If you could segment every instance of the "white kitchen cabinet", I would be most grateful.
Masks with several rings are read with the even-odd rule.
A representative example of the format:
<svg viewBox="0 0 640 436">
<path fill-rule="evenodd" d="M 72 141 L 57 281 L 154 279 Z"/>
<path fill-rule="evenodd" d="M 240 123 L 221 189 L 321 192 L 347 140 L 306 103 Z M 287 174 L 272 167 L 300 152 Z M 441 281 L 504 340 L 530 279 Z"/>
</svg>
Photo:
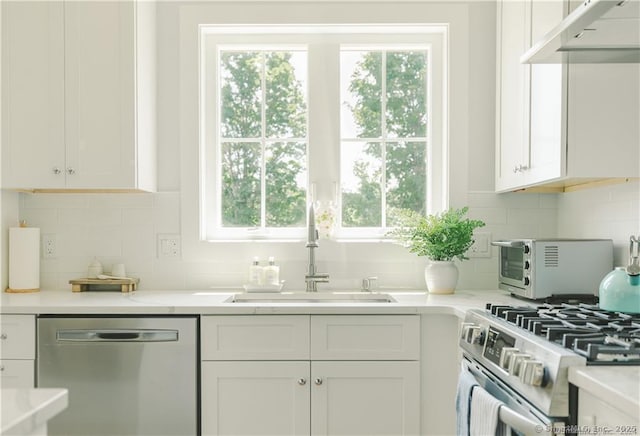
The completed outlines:
<svg viewBox="0 0 640 436">
<path fill-rule="evenodd" d="M 350 434 L 378 434 L 399 435 L 420 433 L 420 320 L 416 315 L 296 315 L 268 316 L 202 316 L 201 321 L 202 380 L 202 432 L 206 435 L 237 434 L 304 434 L 319 435 Z"/>
<path fill-rule="evenodd" d="M 399 362 L 395 361 L 312 361 L 311 386 L 311 435 L 420 435 L 420 363 L 416 361 Z"/>
<path fill-rule="evenodd" d="M 23 189 L 40 191 L 61 190 L 151 191 L 155 189 L 155 8 L 153 2 L 122 1 L 92 2 L 3 2 L 3 127 L 2 172 L 4 188 Z"/>
<path fill-rule="evenodd" d="M 578 425 L 588 428 L 600 427 L 605 431 L 612 434 L 635 434 L 640 426 L 640 413 L 633 416 L 617 408 L 615 404 L 610 404 L 606 402 L 584 389 L 579 389 L 578 394 Z"/>
<path fill-rule="evenodd" d="M 202 383 L 202 435 L 300 435 L 309 433 L 310 413 L 310 362 L 304 361 L 203 361 L 201 365 Z"/>
<path fill-rule="evenodd" d="M 606 179 L 640 177 L 640 170 L 637 163 L 640 158 L 640 128 L 637 121 L 640 117 L 640 66 L 636 64 L 520 64 L 520 56 L 543 35 L 555 26 L 565 15 L 566 3 L 535 0 L 517 2 L 499 1 L 497 8 L 497 89 L 496 144 L 496 191 L 503 192 L 539 186 L 552 191 L 561 191 L 575 185 Z"/>
<path fill-rule="evenodd" d="M 0 386 L 4 388 L 32 388 L 35 386 L 34 379 L 35 347 L 35 317 L 32 315 L 2 315 L 0 319 L 0 339 L 1 343 L 0 352 Z"/>
</svg>

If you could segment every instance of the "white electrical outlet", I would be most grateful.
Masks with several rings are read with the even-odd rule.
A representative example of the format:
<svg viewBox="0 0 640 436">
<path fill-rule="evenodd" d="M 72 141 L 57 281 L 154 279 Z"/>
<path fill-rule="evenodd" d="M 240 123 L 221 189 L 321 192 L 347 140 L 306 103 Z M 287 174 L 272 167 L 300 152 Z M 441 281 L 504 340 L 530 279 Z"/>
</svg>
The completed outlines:
<svg viewBox="0 0 640 436">
<path fill-rule="evenodd" d="M 42 234 L 41 239 L 41 253 L 43 258 L 57 258 L 57 239 L 55 234 Z"/>
<path fill-rule="evenodd" d="M 157 254 L 158 258 L 163 259 L 179 259 L 181 256 L 181 246 L 180 235 L 176 234 L 158 234 L 157 247 Z"/>
<path fill-rule="evenodd" d="M 475 232 L 473 236 L 474 240 L 474 243 L 467 252 L 466 256 L 470 258 L 474 258 L 491 257 L 491 247 L 490 243 L 491 239 L 491 232 Z"/>
</svg>

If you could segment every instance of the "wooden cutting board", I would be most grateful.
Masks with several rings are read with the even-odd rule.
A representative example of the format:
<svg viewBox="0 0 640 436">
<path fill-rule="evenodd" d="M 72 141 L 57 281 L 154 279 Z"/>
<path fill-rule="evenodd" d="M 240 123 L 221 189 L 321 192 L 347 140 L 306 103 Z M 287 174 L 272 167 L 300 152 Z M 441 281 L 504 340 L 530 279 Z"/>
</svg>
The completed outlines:
<svg viewBox="0 0 640 436">
<path fill-rule="evenodd" d="M 96 287 L 113 286 L 116 290 L 119 286 L 121 292 L 130 292 L 135 291 L 139 282 L 139 278 L 115 279 L 94 279 L 85 278 L 79 279 L 70 280 L 69 282 L 72 286 L 72 291 L 77 292 L 90 291 L 92 287 Z"/>
</svg>

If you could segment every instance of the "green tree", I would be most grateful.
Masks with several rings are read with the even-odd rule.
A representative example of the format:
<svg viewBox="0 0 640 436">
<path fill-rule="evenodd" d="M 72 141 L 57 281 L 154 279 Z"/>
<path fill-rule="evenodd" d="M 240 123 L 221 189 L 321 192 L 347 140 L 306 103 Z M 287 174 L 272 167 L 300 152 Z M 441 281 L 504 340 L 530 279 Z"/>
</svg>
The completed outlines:
<svg viewBox="0 0 640 436">
<path fill-rule="evenodd" d="M 427 137 L 426 88 L 426 57 L 424 52 L 398 52 L 369 52 L 363 55 L 352 74 L 349 90 L 353 103 L 348 106 L 358 128 L 357 136 L 361 138 L 381 138 L 384 125 L 385 136 L 392 141 L 385 144 L 385 156 L 386 186 L 381 186 L 382 170 L 366 171 L 366 162 L 357 162 L 354 168 L 354 174 L 358 179 L 358 191 L 343 193 L 343 226 L 381 226 L 381 192 L 385 191 L 387 208 L 385 213 L 388 218 L 387 225 L 393 224 L 391 211 L 395 208 L 405 208 L 424 214 L 426 210 L 426 142 L 410 139 Z M 382 156 L 382 142 L 367 142 L 365 153 L 373 157 Z M 386 77 L 385 113 L 382 113 L 382 78 Z"/>
<path fill-rule="evenodd" d="M 306 105 L 301 83 L 297 80 L 289 52 L 228 52 L 221 53 L 221 135 L 224 139 L 221 149 L 222 175 L 222 221 L 224 226 L 261 226 L 261 197 L 265 194 L 266 214 L 266 225 L 277 227 L 303 225 L 305 218 L 306 190 L 298 185 L 298 179 L 306 170 L 306 142 L 282 141 L 286 138 L 306 138 Z M 264 127 L 266 138 L 263 155 L 260 141 L 238 141 L 233 138 L 260 138 Z M 264 164 L 265 192 L 262 192 L 261 173 Z"/>
</svg>

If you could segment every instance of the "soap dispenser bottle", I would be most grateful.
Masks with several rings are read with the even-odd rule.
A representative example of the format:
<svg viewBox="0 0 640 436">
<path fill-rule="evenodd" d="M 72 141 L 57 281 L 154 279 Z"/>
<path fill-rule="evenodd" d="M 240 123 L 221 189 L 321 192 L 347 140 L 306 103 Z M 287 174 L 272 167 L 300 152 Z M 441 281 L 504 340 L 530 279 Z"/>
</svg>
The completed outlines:
<svg viewBox="0 0 640 436">
<path fill-rule="evenodd" d="M 275 260 L 273 256 L 268 258 L 268 265 L 264 269 L 264 277 L 266 285 L 273 285 L 275 286 L 279 285 L 279 266 L 275 265 Z"/>
<path fill-rule="evenodd" d="M 259 264 L 259 257 L 254 257 L 251 265 L 249 268 L 249 284 L 251 285 L 258 286 L 263 284 L 263 268 Z"/>
</svg>

